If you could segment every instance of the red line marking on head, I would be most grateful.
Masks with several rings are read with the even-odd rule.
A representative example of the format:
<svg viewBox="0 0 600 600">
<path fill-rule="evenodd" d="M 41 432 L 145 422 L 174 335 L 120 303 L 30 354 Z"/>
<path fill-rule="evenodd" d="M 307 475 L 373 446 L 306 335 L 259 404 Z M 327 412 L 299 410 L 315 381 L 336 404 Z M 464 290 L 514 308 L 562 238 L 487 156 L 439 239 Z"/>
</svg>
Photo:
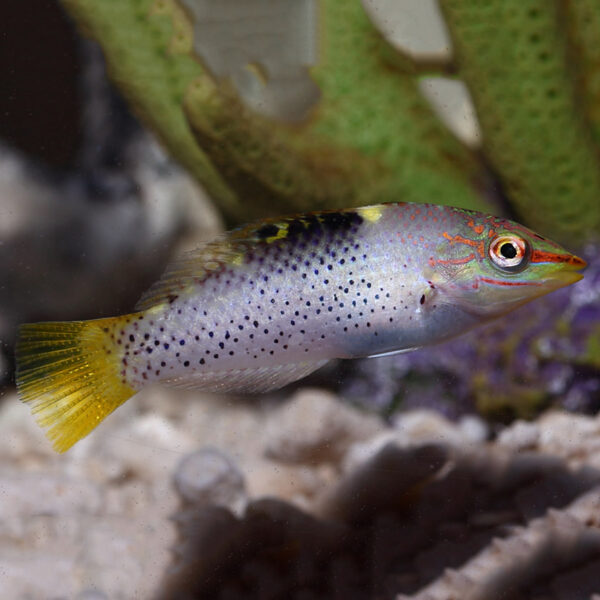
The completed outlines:
<svg viewBox="0 0 600 600">
<path fill-rule="evenodd" d="M 509 286 L 538 286 L 543 284 L 541 282 L 537 282 L 531 281 L 530 282 L 524 281 L 506 281 L 491 279 L 492 278 L 481 277 L 480 280 L 487 283 L 494 285 Z"/>
<path fill-rule="evenodd" d="M 475 248 L 481 257 L 484 258 L 485 254 L 485 245 L 483 240 L 474 240 L 457 235 L 453 237 L 445 231 L 441 235 L 448 240 L 451 244 L 458 243 L 464 244 Z"/>
<path fill-rule="evenodd" d="M 538 263 L 545 262 L 559 264 L 564 263 L 577 266 L 581 268 L 585 267 L 587 264 L 584 260 L 574 255 L 568 254 L 560 254 L 538 250 L 533 250 L 531 257 L 531 263 Z"/>
</svg>

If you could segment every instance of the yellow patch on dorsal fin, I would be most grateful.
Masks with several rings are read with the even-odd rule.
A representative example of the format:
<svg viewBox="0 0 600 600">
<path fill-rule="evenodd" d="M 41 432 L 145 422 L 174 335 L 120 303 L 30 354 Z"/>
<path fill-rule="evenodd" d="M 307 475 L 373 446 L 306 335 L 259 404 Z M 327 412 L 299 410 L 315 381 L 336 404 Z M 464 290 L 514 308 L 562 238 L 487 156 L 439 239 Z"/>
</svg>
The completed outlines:
<svg viewBox="0 0 600 600">
<path fill-rule="evenodd" d="M 376 223 L 382 216 L 385 205 L 375 205 L 371 206 L 358 207 L 357 213 L 367 221 L 371 223 Z"/>
</svg>

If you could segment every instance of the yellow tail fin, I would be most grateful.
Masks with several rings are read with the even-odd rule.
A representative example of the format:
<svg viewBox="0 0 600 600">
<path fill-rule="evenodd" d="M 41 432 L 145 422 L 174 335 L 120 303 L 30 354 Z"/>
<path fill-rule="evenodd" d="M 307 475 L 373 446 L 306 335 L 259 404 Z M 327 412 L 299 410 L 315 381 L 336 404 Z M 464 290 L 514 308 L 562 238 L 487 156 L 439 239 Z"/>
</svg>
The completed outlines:
<svg viewBox="0 0 600 600">
<path fill-rule="evenodd" d="M 20 398 L 31 407 L 31 411 L 39 425 L 44 428 L 56 451 L 63 452 L 89 433 L 108 415 L 136 392 L 123 382 L 119 374 L 119 356 L 109 335 L 119 318 L 87 321 L 35 323 L 22 325 L 16 350 L 17 362 L 17 385 Z"/>
</svg>

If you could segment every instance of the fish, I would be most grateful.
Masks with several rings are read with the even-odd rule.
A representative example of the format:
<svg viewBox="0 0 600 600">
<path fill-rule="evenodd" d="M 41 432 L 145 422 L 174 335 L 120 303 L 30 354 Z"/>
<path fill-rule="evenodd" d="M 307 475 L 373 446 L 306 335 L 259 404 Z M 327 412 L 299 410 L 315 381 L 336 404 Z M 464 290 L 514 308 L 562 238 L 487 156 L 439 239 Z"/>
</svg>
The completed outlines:
<svg viewBox="0 0 600 600">
<path fill-rule="evenodd" d="M 118 406 L 150 384 L 225 393 L 260 393 L 278 389 L 311 373 L 331 360 L 383 356 L 439 343 L 507 313 L 536 298 L 581 279 L 585 261 L 554 242 L 513 221 L 488 214 L 433 204 L 392 203 L 339 210 L 329 210 L 267 220 L 234 230 L 174 260 L 155 284 L 143 295 L 131 314 L 85 321 L 28 323 L 21 325 L 16 347 L 18 393 L 58 452 L 63 452 L 89 433 Z"/>
</svg>

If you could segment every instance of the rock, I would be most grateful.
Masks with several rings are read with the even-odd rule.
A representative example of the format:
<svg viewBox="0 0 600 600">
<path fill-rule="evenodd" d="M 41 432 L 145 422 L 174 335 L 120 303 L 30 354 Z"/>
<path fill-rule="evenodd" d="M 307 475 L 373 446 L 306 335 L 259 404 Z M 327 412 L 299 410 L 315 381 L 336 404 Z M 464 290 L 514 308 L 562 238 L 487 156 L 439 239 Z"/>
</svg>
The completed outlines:
<svg viewBox="0 0 600 600">
<path fill-rule="evenodd" d="M 570 414 L 565 412 L 551 411 L 542 416 L 539 422 L 539 448 L 567 458 L 585 455 L 589 456 L 590 452 L 600 453 L 600 418 L 592 419 L 583 415 Z"/>
<path fill-rule="evenodd" d="M 101 490 L 94 484 L 88 481 L 74 480 L 64 476 L 59 476 L 37 473 L 5 475 L 0 480 L 0 523 L 31 514 L 60 515 L 83 513 L 94 514 L 99 510 L 102 502 Z"/>
<path fill-rule="evenodd" d="M 399 418 L 401 430 L 377 428 L 372 437 L 350 445 L 336 462 L 303 463 L 302 469 L 318 480 L 325 465 L 329 470 L 327 483 L 313 495 L 304 495 L 304 504 L 292 506 L 289 501 L 251 500 L 236 520 L 230 512 L 222 526 L 216 527 L 212 508 L 186 509 L 178 517 L 180 541 L 177 548 L 186 548 L 174 564 L 174 575 L 166 577 L 158 597 L 175 598 L 256 599 L 270 595 L 289 596 L 301 589 L 306 598 L 354 598 L 361 600 L 377 597 L 434 600 L 461 598 L 499 600 L 507 589 L 544 590 L 540 597 L 562 600 L 566 589 L 591 590 L 593 570 L 584 567 L 600 559 L 600 537 L 595 511 L 600 498 L 600 472 L 579 464 L 569 450 L 564 457 L 541 452 L 536 444 L 530 451 L 514 450 L 506 443 L 487 442 L 488 429 L 475 418 L 455 423 L 422 411 Z M 246 473 L 249 488 L 260 470 L 269 470 L 267 461 Z M 288 471 L 287 476 L 301 488 L 299 471 Z M 273 474 L 272 489 L 286 491 L 277 475 Z M 303 439 L 310 439 L 310 421 L 304 423 Z M 579 426 L 586 430 L 595 419 L 585 417 Z M 322 424 L 314 422 L 317 432 Z"/>
<path fill-rule="evenodd" d="M 397 595 L 396 600 L 420 600 L 462 598 L 473 600 L 493 600 L 506 597 L 506 590 L 519 590 L 526 595 L 532 584 L 543 579 L 552 581 L 556 576 L 556 565 L 563 569 L 570 569 L 588 561 L 600 557 L 600 531 L 597 527 L 597 511 L 600 505 L 600 487 L 582 496 L 563 511 L 550 511 L 548 515 L 535 520 L 506 539 L 496 539 L 457 571 L 448 571 L 414 595 Z M 583 578 L 589 582 L 589 574 L 585 572 L 571 579 L 572 589 L 578 589 Z M 539 584 L 535 586 L 539 597 L 548 597 L 540 595 Z M 543 552 L 544 561 L 538 560 Z"/>
<path fill-rule="evenodd" d="M 109 600 L 109 597 L 101 591 L 92 589 L 82 590 L 76 597 L 75 600 Z"/>
<path fill-rule="evenodd" d="M 75 557 L 71 553 L 61 556 L 48 554 L 44 552 L 30 552 L 26 555 L 22 553 L 12 552 L 4 547 L 0 552 L 2 591 L 2 595 L 6 598 L 24 598 L 38 600 L 70 598 L 75 587 L 74 576 L 76 565 Z"/>
<path fill-rule="evenodd" d="M 270 417 L 267 426 L 265 439 L 266 454 L 269 458 L 286 463 L 315 464 L 338 461 L 350 445 L 359 441 L 368 439 L 383 427 L 380 421 L 376 416 L 362 413 L 339 402 L 334 395 L 320 390 L 310 389 L 300 391 Z"/>
<path fill-rule="evenodd" d="M 195 446 L 193 438 L 176 426 L 167 418 L 160 414 L 138 414 L 134 412 L 127 418 L 123 413 L 121 421 L 103 442 L 98 468 L 105 470 L 109 464 L 117 477 L 119 472 L 133 474 L 138 478 L 150 482 L 159 479 L 168 479 L 181 455 L 191 451 Z M 92 458 L 92 454 L 99 450 L 92 447 L 97 445 L 93 443 L 86 454 Z"/>
<path fill-rule="evenodd" d="M 351 472 L 332 489 L 330 494 L 325 495 L 320 506 L 315 509 L 318 514 L 338 520 L 352 522 L 358 520 L 370 519 L 374 514 L 397 509 L 404 501 L 404 497 L 412 489 L 435 475 L 446 461 L 446 454 L 443 449 L 432 446 L 425 446 L 410 448 L 401 448 L 389 442 L 372 459 Z"/>
<path fill-rule="evenodd" d="M 489 428 L 485 421 L 480 417 L 476 415 L 465 415 L 459 419 L 458 424 L 459 429 L 463 435 L 466 443 L 483 443 L 489 438 Z"/>
<path fill-rule="evenodd" d="M 520 450 L 533 448 L 538 444 L 540 433 L 538 424 L 519 420 L 503 430 L 499 435 L 497 440 L 500 445 L 506 446 L 514 450 Z"/>
<path fill-rule="evenodd" d="M 197 507 L 210 504 L 225 507 L 238 505 L 245 500 L 244 478 L 238 468 L 224 452 L 211 448 L 206 448 L 187 455 L 177 465 L 174 476 L 174 483 L 183 500 L 188 504 Z"/>
<path fill-rule="evenodd" d="M 469 425 L 465 425 L 462 429 L 438 413 L 428 410 L 417 410 L 398 414 L 393 420 L 394 429 L 398 432 L 397 442 L 402 445 L 434 443 L 459 447 L 480 441 L 479 436 L 483 435 L 480 430 L 472 432 L 474 438 L 470 438 L 464 433 L 469 432 Z"/>
</svg>

